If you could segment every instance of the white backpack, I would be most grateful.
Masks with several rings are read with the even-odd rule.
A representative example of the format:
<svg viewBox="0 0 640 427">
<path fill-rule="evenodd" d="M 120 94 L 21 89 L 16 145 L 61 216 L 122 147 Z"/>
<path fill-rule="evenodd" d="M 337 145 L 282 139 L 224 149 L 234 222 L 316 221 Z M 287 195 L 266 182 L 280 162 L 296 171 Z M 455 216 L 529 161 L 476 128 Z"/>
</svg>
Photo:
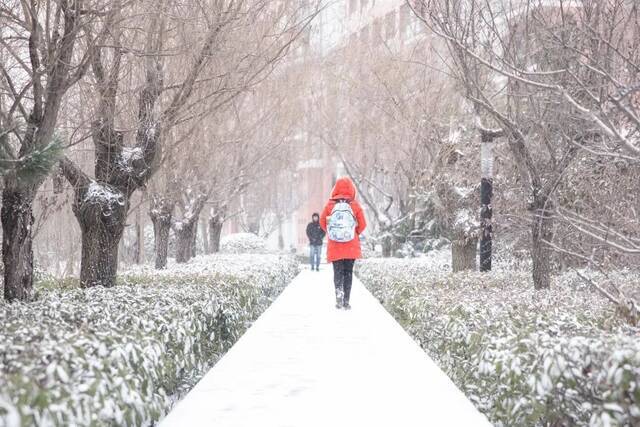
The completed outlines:
<svg viewBox="0 0 640 427">
<path fill-rule="evenodd" d="M 327 233 L 330 240 L 337 242 L 349 242 L 355 238 L 355 230 L 357 222 L 351 206 L 348 201 L 342 200 L 337 200 L 328 219 Z"/>
</svg>

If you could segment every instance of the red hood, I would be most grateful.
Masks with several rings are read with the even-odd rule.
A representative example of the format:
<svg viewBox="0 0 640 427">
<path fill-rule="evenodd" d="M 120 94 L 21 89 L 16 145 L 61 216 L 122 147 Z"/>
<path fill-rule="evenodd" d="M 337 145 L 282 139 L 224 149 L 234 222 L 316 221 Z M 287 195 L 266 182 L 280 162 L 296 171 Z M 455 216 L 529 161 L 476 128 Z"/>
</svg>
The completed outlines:
<svg viewBox="0 0 640 427">
<path fill-rule="evenodd" d="M 342 177 L 344 178 L 339 178 L 336 182 L 331 194 L 331 199 L 343 199 L 354 200 L 356 195 L 356 189 L 351 179 L 347 177 Z"/>
</svg>

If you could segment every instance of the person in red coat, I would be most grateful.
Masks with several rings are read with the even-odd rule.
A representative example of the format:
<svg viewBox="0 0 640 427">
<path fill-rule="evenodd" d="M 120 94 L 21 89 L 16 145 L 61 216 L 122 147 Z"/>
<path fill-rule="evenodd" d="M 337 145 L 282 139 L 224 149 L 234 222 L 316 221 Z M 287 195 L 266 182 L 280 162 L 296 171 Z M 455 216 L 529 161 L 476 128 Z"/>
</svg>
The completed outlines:
<svg viewBox="0 0 640 427">
<path fill-rule="evenodd" d="M 336 307 L 340 308 L 351 309 L 349 302 L 351 290 L 354 264 L 355 260 L 362 257 L 359 237 L 366 227 L 366 222 L 363 210 L 361 206 L 356 199 L 356 190 L 354 185 L 350 178 L 344 177 L 338 179 L 331 193 L 331 195 L 320 216 L 320 226 L 327 233 L 327 219 L 331 214 L 337 202 L 343 200 L 347 202 L 350 206 L 356 221 L 355 236 L 351 241 L 345 242 L 339 242 L 328 239 L 327 250 L 327 261 L 333 263 L 334 275 L 334 282 L 336 293 Z"/>
</svg>

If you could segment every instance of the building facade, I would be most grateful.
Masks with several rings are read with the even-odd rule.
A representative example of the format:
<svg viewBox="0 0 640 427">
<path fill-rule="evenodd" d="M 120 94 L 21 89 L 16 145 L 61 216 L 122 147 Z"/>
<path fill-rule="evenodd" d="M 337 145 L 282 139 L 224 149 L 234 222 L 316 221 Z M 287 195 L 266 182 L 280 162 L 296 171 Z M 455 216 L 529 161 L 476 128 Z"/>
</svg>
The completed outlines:
<svg viewBox="0 0 640 427">
<path fill-rule="evenodd" d="M 402 49 L 404 45 L 409 45 L 422 30 L 422 26 L 404 0 L 345 0 L 335 2 L 319 15 L 311 32 L 308 47 L 311 51 L 309 57 L 320 61 L 330 61 L 333 56 L 340 52 L 358 49 L 364 46 L 371 47 L 373 53 L 376 47 L 386 44 Z M 306 227 L 313 213 L 321 211 L 337 178 L 345 174 L 345 170 L 338 157 L 325 142 L 307 132 L 314 124 L 305 122 L 301 142 L 301 158 L 297 166 L 297 178 L 298 206 L 285 228 L 285 244 L 299 253 L 308 253 L 308 242 L 305 232 Z M 320 87 L 319 91 L 324 102 L 345 102 L 340 93 L 328 93 Z M 311 105 L 308 110 L 313 115 L 313 109 Z M 276 239 L 272 239 L 272 246 Z"/>
</svg>

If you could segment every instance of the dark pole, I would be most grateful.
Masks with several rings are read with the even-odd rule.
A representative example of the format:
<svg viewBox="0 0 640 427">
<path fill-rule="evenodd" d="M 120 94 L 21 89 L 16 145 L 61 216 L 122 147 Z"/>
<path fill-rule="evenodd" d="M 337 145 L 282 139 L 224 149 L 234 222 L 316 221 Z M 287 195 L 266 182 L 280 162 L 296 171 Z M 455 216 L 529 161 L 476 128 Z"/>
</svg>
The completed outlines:
<svg viewBox="0 0 640 427">
<path fill-rule="evenodd" d="M 494 139 L 499 136 L 501 132 L 485 130 L 481 128 L 481 192 L 480 196 L 481 202 L 481 229 L 480 252 L 480 271 L 483 272 L 491 271 L 492 263 L 492 212 L 493 178 L 493 151 Z"/>
</svg>

